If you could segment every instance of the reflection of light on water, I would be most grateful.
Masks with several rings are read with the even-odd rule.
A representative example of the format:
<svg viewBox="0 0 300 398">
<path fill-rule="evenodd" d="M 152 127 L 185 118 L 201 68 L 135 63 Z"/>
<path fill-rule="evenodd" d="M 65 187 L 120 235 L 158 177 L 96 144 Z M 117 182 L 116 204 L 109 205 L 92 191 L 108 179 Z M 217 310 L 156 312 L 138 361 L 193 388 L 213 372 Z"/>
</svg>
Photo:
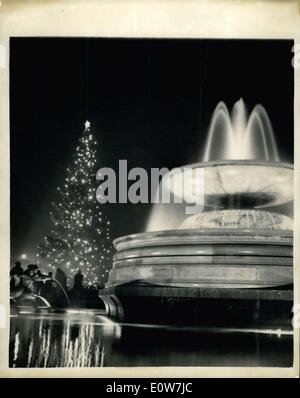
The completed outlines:
<svg viewBox="0 0 300 398">
<path fill-rule="evenodd" d="M 275 335 L 279 337 L 279 338 L 283 335 L 293 336 L 293 330 L 272 329 L 246 328 L 239 328 L 217 327 L 211 327 L 213 326 L 205 327 L 198 327 L 192 326 L 190 327 L 166 325 L 144 324 L 122 323 L 122 327 L 142 328 L 149 329 L 158 329 L 174 331 L 182 331 L 200 333 L 210 333 L 231 334 L 235 333 L 254 334 Z"/>
<path fill-rule="evenodd" d="M 40 361 L 43 365 L 43 367 L 46 367 L 48 362 L 50 347 L 50 336 L 51 330 L 50 328 L 48 329 L 43 328 L 42 333 L 41 345 L 40 350 Z"/>
<path fill-rule="evenodd" d="M 99 366 L 99 356 L 97 352 L 103 343 L 98 341 L 95 347 L 92 346 L 95 340 L 95 325 L 88 324 L 79 326 L 75 325 L 71 326 L 69 321 L 67 324 L 67 332 L 64 347 L 63 353 L 67 353 L 67 355 L 63 357 L 63 362 L 62 366 L 67 367 L 87 367 L 92 366 L 92 361 L 93 355 L 95 359 L 93 366 Z M 72 327 L 77 328 L 78 335 L 73 340 L 71 336 L 72 331 Z M 94 348 L 95 350 L 93 354 Z"/>
<path fill-rule="evenodd" d="M 48 314 L 41 317 L 33 314 L 23 317 L 13 317 L 12 321 L 11 340 L 13 337 L 13 365 L 27 367 L 92 367 L 107 366 L 107 362 L 110 358 L 109 354 L 111 350 L 110 345 L 121 337 L 121 326 L 109 319 L 92 311 L 70 310 L 67 314 Z"/>
<path fill-rule="evenodd" d="M 14 317 L 11 323 L 11 367 L 81 367 L 134 366 L 150 366 L 161 363 L 171 366 L 180 362 L 191 365 L 204 364 L 206 360 L 211 361 L 217 361 L 217 357 L 210 350 L 210 344 L 219 344 L 223 357 L 229 354 L 228 344 L 239 344 L 247 339 L 246 348 L 248 357 L 245 359 L 233 353 L 233 360 L 249 363 L 258 363 L 261 359 L 256 357 L 255 345 L 259 344 L 261 356 L 263 344 L 266 338 L 269 345 L 271 339 L 275 349 L 284 350 L 287 344 L 291 344 L 289 337 L 293 335 L 293 331 L 279 328 L 231 328 L 141 324 L 116 323 L 102 315 L 96 314 L 92 317 L 81 310 L 80 314 L 74 312 L 68 315 L 58 314 L 51 314 L 39 316 Z M 283 359 L 287 354 L 283 351 Z"/>
<path fill-rule="evenodd" d="M 277 332 L 277 336 L 280 338 L 283 333 L 280 328 L 279 330 L 278 328 Z"/>
<path fill-rule="evenodd" d="M 14 353 L 14 361 L 16 361 L 18 356 L 19 346 L 19 333 L 17 333 L 15 337 Z"/>
<path fill-rule="evenodd" d="M 271 329 L 228 329 L 233 333 L 248 333 L 263 334 L 276 335 L 280 338 L 283 335 L 288 335 L 292 336 L 294 334 L 292 330 L 287 330 L 275 329 L 277 330 Z"/>
<path fill-rule="evenodd" d="M 29 348 L 29 352 L 28 357 L 27 367 L 29 367 L 30 364 L 32 359 L 33 345 L 33 340 L 31 340 Z"/>
<path fill-rule="evenodd" d="M 43 322 L 42 324 L 42 318 L 39 323 L 39 330 L 38 335 L 40 339 L 42 336 L 42 326 Z"/>
</svg>

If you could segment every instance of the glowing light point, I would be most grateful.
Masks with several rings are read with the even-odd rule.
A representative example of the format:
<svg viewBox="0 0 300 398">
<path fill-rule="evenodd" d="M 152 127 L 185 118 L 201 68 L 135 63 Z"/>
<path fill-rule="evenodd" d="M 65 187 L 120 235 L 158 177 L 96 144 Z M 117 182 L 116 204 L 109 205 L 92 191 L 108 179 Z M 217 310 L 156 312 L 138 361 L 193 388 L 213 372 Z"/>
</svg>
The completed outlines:
<svg viewBox="0 0 300 398">
<path fill-rule="evenodd" d="M 86 120 L 85 125 L 85 129 L 86 131 L 90 129 L 91 124 L 90 121 Z"/>
</svg>

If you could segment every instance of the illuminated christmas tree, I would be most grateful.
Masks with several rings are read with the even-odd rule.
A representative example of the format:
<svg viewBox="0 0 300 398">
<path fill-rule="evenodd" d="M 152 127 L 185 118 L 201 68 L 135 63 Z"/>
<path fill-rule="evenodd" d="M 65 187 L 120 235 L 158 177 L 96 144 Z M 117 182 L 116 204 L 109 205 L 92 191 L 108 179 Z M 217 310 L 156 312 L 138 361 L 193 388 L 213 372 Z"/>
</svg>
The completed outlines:
<svg viewBox="0 0 300 398">
<path fill-rule="evenodd" d="M 39 257 L 53 270 L 60 268 L 66 272 L 69 282 L 73 279 L 76 272 L 80 269 L 84 276 L 84 280 L 89 284 L 97 284 L 102 285 L 106 282 L 111 264 L 112 244 L 111 246 L 109 222 L 102 210 L 103 206 L 96 201 L 96 174 L 97 170 L 96 163 L 97 143 L 91 131 L 90 121 L 86 121 L 84 131 L 75 152 L 72 164 L 67 168 L 65 180 L 63 186 L 58 188 L 60 200 L 52 204 L 53 209 L 49 214 L 54 226 L 51 235 L 45 237 L 43 241 L 39 246 Z"/>
</svg>

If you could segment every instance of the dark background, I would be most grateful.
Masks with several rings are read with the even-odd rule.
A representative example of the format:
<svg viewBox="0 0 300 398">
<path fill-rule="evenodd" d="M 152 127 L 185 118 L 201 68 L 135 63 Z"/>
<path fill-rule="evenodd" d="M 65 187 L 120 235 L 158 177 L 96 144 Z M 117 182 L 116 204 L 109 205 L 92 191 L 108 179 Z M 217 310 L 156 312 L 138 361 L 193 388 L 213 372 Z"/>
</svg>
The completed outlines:
<svg viewBox="0 0 300 398">
<path fill-rule="evenodd" d="M 170 168 L 201 160 L 203 145 L 212 112 L 219 101 L 224 100 L 230 110 L 235 101 L 242 97 L 250 111 L 259 102 L 266 108 L 272 122 L 282 161 L 293 162 L 293 94 L 292 41 L 248 40 L 201 40 L 37 38 L 12 38 L 10 45 L 10 112 L 11 134 L 11 229 L 12 259 L 17 258 L 23 251 L 33 257 L 37 245 L 49 229 L 50 202 L 57 198 L 56 188 L 63 180 L 74 149 L 83 130 L 85 119 L 90 120 L 99 143 L 99 167 L 111 167 L 117 170 L 119 159 L 128 159 L 128 167 L 165 167 Z M 122 205 L 107 206 L 106 210 L 111 220 L 113 237 L 143 231 L 150 209 L 150 205 Z"/>
</svg>

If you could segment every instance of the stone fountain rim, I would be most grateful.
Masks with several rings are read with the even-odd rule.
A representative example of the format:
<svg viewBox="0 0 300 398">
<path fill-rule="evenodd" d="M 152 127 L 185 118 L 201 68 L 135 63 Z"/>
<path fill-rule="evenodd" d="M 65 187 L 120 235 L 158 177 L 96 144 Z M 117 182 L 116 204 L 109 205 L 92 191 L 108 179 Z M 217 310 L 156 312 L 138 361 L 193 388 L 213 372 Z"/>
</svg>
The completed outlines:
<svg viewBox="0 0 300 398">
<path fill-rule="evenodd" d="M 236 237 L 240 236 L 245 238 L 246 237 L 253 236 L 263 238 L 261 237 L 273 238 L 280 237 L 293 238 L 293 231 L 291 230 L 275 229 L 277 230 L 257 229 L 245 229 L 241 228 L 237 229 L 227 228 L 221 229 L 217 228 L 217 229 L 212 228 L 210 229 L 179 229 L 165 230 L 151 231 L 124 235 L 113 240 L 114 247 L 120 244 L 120 243 L 138 240 L 142 240 L 165 237 L 175 237 L 175 238 L 191 236 L 208 236 L 206 237 L 216 236 L 223 237 L 227 235 Z"/>
<path fill-rule="evenodd" d="M 162 236 L 176 237 L 185 236 L 224 236 L 228 235 L 235 236 L 257 236 L 273 238 L 276 236 L 291 238 L 293 237 L 293 231 L 287 230 L 245 229 L 240 228 L 238 229 L 225 228 L 227 229 L 210 229 L 186 229 L 178 230 L 180 229 L 163 230 L 142 232 L 124 235 L 113 240 L 114 247 L 120 243 L 142 239 L 158 238 Z M 261 166 L 285 168 L 290 170 L 294 170 L 294 165 L 290 163 L 278 161 L 250 160 L 252 159 L 241 160 L 223 160 L 193 163 L 182 166 L 176 168 L 175 174 L 181 171 L 185 168 L 193 168 L 202 167 L 200 168 L 234 165 L 240 165 L 245 166 L 249 165 L 254 166 Z"/>
<path fill-rule="evenodd" d="M 290 163 L 278 161 L 247 159 L 248 160 L 235 159 L 231 160 L 222 160 L 194 163 L 187 165 L 174 168 L 170 174 L 170 179 L 175 179 L 178 177 L 184 177 L 188 172 L 202 170 L 206 179 L 209 177 L 210 173 L 214 174 L 218 179 L 211 188 L 211 192 L 205 196 L 205 205 L 209 207 L 221 208 L 225 206 L 218 206 L 216 200 L 219 194 L 229 195 L 226 185 L 231 180 L 229 179 L 223 181 L 223 177 L 226 177 L 226 171 L 231 171 L 236 174 L 235 178 L 239 178 L 241 186 L 238 191 L 229 193 L 245 194 L 249 196 L 257 197 L 257 192 L 247 192 L 249 186 L 256 186 L 256 173 L 260 173 L 265 184 L 264 172 L 269 175 L 268 170 L 275 176 L 277 171 L 284 175 L 285 181 L 285 186 L 289 189 L 288 194 L 283 190 L 281 184 L 275 183 L 275 185 L 270 181 L 272 188 L 266 201 L 253 207 L 258 209 L 287 203 L 293 200 L 293 181 L 294 165 Z M 242 174 L 250 170 L 253 172 L 248 177 L 246 186 L 244 186 Z M 177 195 L 176 191 L 173 187 L 172 191 L 175 196 Z M 189 178 L 195 178 L 189 175 Z M 181 196 L 181 189 L 179 192 Z"/>
<path fill-rule="evenodd" d="M 279 161 L 258 160 L 248 159 L 245 160 L 241 159 L 236 159 L 238 160 L 232 159 L 234 160 L 219 160 L 203 162 L 197 162 L 173 168 L 180 170 L 174 172 L 176 173 L 185 168 L 202 168 L 222 166 L 233 165 L 240 165 L 245 166 L 249 165 L 254 166 L 261 166 L 274 167 L 285 168 L 289 169 L 294 170 L 294 165 L 291 163 Z"/>
</svg>

